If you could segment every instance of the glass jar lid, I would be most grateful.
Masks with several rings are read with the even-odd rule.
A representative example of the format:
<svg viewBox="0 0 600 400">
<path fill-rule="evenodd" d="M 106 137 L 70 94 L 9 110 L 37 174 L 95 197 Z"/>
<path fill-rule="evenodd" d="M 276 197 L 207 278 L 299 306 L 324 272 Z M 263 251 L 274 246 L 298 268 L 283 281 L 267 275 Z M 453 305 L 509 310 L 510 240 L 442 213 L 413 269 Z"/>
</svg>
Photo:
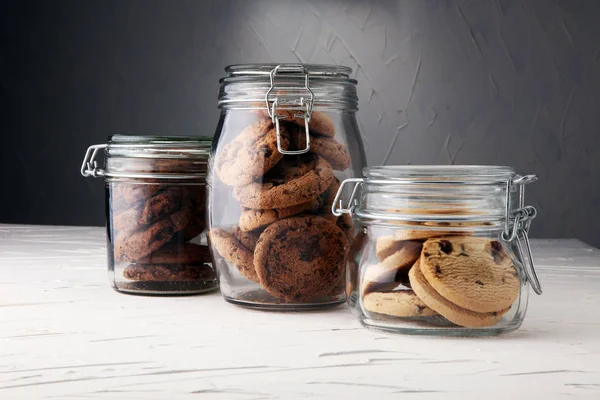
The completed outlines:
<svg viewBox="0 0 600 400">
<path fill-rule="evenodd" d="M 206 177 L 207 166 L 212 144 L 212 138 L 208 137 L 166 136 L 149 136 L 116 134 L 109 137 L 108 143 L 90 146 L 87 151 L 80 170 L 83 176 L 103 177 L 107 179 L 120 178 L 130 178 L 141 179 L 145 178 L 160 179 L 196 179 Z M 99 168 L 96 160 L 97 152 L 104 149 L 105 168 Z"/>
<path fill-rule="evenodd" d="M 322 107 L 357 110 L 358 100 L 356 90 L 357 81 L 351 78 L 352 69 L 346 66 L 309 64 L 239 64 L 225 67 L 226 76 L 220 80 L 219 107 L 224 108 L 248 109 L 265 108 L 271 113 L 273 103 L 277 108 L 307 110 L 309 116 L 313 106 Z"/>
</svg>

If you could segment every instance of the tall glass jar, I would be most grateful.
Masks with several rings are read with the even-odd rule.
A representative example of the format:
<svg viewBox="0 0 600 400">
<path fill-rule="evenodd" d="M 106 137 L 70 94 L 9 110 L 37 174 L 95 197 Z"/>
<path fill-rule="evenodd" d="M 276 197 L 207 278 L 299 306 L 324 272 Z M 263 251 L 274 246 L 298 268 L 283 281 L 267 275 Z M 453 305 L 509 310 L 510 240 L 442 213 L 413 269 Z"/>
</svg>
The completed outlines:
<svg viewBox="0 0 600 400">
<path fill-rule="evenodd" d="M 206 224 L 205 214 L 207 165 L 212 141 L 208 138 L 112 135 L 107 144 L 92 146 L 88 149 L 81 170 L 84 176 L 104 177 L 106 186 L 107 244 L 109 281 L 114 289 L 125 293 L 165 295 L 195 294 L 218 289 L 218 281 L 211 261 L 205 232 Z M 99 150 L 104 150 L 105 168 L 99 168 L 95 159 Z"/>
<path fill-rule="evenodd" d="M 345 302 L 345 262 L 353 232 L 351 218 L 334 216 L 330 209 L 341 180 L 358 175 L 365 164 L 365 155 L 355 116 L 357 106 L 356 81 L 350 78 L 351 69 L 340 65 L 281 65 L 234 65 L 226 68 L 227 76 L 221 80 L 219 103 L 221 115 L 216 133 L 210 177 L 209 204 L 210 243 L 220 278 L 221 292 L 226 300 L 239 305 L 267 309 L 301 310 L 333 306 Z"/>
<path fill-rule="evenodd" d="M 488 166 L 391 166 L 365 168 L 364 178 L 352 179 L 343 182 L 335 202 L 338 206 L 344 187 L 355 185 L 346 208 L 332 207 L 335 215 L 352 215 L 358 232 L 348 259 L 348 302 L 354 313 L 365 326 L 410 334 L 471 335 L 490 335 L 515 330 L 521 325 L 527 308 L 529 282 L 537 293 L 541 295 L 541 288 L 534 270 L 527 234 L 531 220 L 536 216 L 535 208 L 524 205 L 524 185 L 535 180 L 535 176 L 518 176 L 510 167 Z"/>
</svg>

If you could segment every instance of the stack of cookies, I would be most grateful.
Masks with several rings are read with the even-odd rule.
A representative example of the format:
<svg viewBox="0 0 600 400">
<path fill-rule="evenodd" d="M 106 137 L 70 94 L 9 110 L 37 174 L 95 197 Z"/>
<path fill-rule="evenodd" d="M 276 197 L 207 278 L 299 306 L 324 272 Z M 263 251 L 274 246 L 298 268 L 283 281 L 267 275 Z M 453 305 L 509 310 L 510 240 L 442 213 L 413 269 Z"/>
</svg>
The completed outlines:
<svg viewBox="0 0 600 400">
<path fill-rule="evenodd" d="M 479 238 L 458 233 L 421 230 L 402 230 L 393 235 L 376 238 L 376 254 L 380 262 L 375 265 L 364 266 L 361 282 L 361 295 L 364 309 L 376 318 L 397 317 L 422 317 L 441 316 L 454 324 L 465 327 L 482 327 L 495 325 L 519 297 L 520 283 L 518 272 L 499 241 L 486 238 Z"/>
<path fill-rule="evenodd" d="M 139 183 L 125 182 L 111 182 L 111 216 L 112 240 L 115 264 L 126 263 L 122 275 L 128 281 L 157 283 L 164 282 L 201 282 L 215 280 L 216 276 L 211 266 L 208 247 L 190 242 L 205 230 L 205 186 L 156 183 L 144 181 Z"/>
<path fill-rule="evenodd" d="M 310 152 L 300 155 L 284 155 L 278 151 L 276 127 L 263 111 L 252 114 L 257 119 L 238 133 L 233 140 L 218 150 L 214 165 L 214 171 L 221 182 L 230 187 L 240 207 L 239 224 L 233 227 L 213 227 L 209 234 L 212 247 L 224 259 L 235 266 L 242 276 L 261 285 L 270 295 L 288 302 L 305 302 L 324 296 L 343 294 L 344 265 L 353 228 L 351 219 L 334 217 L 330 209 L 340 184 L 333 170 L 346 171 L 350 166 L 350 158 L 346 147 L 334 139 L 335 129 L 332 120 L 321 112 L 313 111 L 310 123 Z M 297 117 L 294 112 L 284 112 L 287 118 L 280 120 L 280 147 L 286 151 L 306 148 L 304 118 Z"/>
</svg>

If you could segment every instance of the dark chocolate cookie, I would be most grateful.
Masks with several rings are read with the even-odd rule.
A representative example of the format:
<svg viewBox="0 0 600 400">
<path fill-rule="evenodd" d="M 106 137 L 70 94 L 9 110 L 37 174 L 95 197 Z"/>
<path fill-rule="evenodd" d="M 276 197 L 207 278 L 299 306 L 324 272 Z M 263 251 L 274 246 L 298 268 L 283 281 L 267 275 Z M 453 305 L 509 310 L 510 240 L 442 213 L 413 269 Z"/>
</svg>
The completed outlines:
<svg viewBox="0 0 600 400">
<path fill-rule="evenodd" d="M 264 210 L 260 209 L 254 209 L 244 208 L 242 211 L 239 222 L 239 227 L 244 231 L 251 231 L 257 229 L 263 228 L 278 220 L 305 212 L 309 213 L 317 211 L 321 206 L 322 200 L 319 196 L 311 201 L 294 206 L 284 208 L 268 209 Z"/>
<path fill-rule="evenodd" d="M 210 262 L 209 250 L 208 247 L 191 243 L 184 243 L 180 244 L 172 243 L 168 243 L 156 251 L 146 256 L 139 259 L 136 263 L 143 264 L 179 264 L 202 263 Z"/>
<path fill-rule="evenodd" d="M 123 274 L 126 279 L 137 281 L 145 281 L 182 282 L 187 281 L 210 280 L 216 279 L 216 275 L 213 269 L 208 264 L 155 264 L 151 265 L 137 264 L 131 264 L 123 270 Z"/>
<path fill-rule="evenodd" d="M 254 263 L 259 280 L 264 289 L 272 295 L 290 301 L 307 301 L 313 298 L 330 293 L 342 278 L 347 253 L 349 245 L 344 233 L 335 225 L 325 219 L 315 216 L 301 216 L 284 219 L 276 222 L 266 228 L 259 238 L 255 251 Z"/>
<path fill-rule="evenodd" d="M 114 250 L 116 259 L 120 260 L 135 261 L 157 250 L 170 240 L 173 236 L 175 232 L 171 221 L 168 217 L 160 220 L 148 226 L 141 230 L 132 233 L 125 231 L 118 234 L 114 239 Z"/>
<path fill-rule="evenodd" d="M 154 222 L 163 216 L 174 212 L 180 208 L 182 199 L 182 193 L 179 188 L 173 187 L 158 193 L 148 199 L 142 208 L 140 216 L 140 224 L 149 224 Z"/>
<path fill-rule="evenodd" d="M 262 119 L 255 122 L 243 130 L 233 141 L 222 148 L 216 159 L 215 170 L 218 177 L 227 185 L 242 185 L 247 184 L 262 176 L 279 162 L 283 156 L 277 149 L 277 133 L 271 121 L 267 119 Z M 281 141 L 281 146 L 285 151 L 289 145 L 289 138 L 285 128 L 281 125 L 280 129 Z"/>
<path fill-rule="evenodd" d="M 310 154 L 305 154 L 297 157 L 286 157 L 264 176 L 262 183 L 254 182 L 246 185 L 234 187 L 234 195 L 243 207 L 256 209 L 266 209 L 285 208 L 308 202 L 320 196 L 330 185 L 334 177 L 332 168 L 324 158 Z"/>
</svg>

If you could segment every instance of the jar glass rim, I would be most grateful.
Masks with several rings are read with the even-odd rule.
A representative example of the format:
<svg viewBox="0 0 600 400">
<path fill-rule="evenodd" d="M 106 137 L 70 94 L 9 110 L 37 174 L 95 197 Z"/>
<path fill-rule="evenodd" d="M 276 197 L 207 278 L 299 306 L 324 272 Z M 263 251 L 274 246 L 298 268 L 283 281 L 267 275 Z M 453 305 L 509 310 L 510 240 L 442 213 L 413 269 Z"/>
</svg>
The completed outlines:
<svg viewBox="0 0 600 400">
<path fill-rule="evenodd" d="M 448 182 L 466 182 L 470 183 L 499 182 L 504 182 L 510 179 L 515 173 L 514 168 L 506 166 L 483 165 L 393 165 L 391 166 L 381 166 L 367 167 L 363 169 L 363 175 L 367 181 L 371 180 L 382 179 L 401 182 L 404 181 L 417 182 L 421 180 L 431 183 L 433 179 Z"/>
<path fill-rule="evenodd" d="M 209 156 L 212 146 L 212 138 L 203 136 L 174 136 L 142 135 L 114 134 L 109 137 L 106 153 L 110 156 L 114 156 L 140 158 L 177 158 L 204 159 Z"/>
<path fill-rule="evenodd" d="M 259 63 L 249 63 L 245 64 L 235 64 L 225 67 L 225 72 L 230 76 L 269 76 L 272 70 L 279 65 L 275 63 L 267 63 L 263 64 Z M 352 68 L 340 65 L 318 64 L 301 64 L 309 73 L 311 77 L 316 76 L 326 77 L 349 78 L 352 72 Z"/>
</svg>

